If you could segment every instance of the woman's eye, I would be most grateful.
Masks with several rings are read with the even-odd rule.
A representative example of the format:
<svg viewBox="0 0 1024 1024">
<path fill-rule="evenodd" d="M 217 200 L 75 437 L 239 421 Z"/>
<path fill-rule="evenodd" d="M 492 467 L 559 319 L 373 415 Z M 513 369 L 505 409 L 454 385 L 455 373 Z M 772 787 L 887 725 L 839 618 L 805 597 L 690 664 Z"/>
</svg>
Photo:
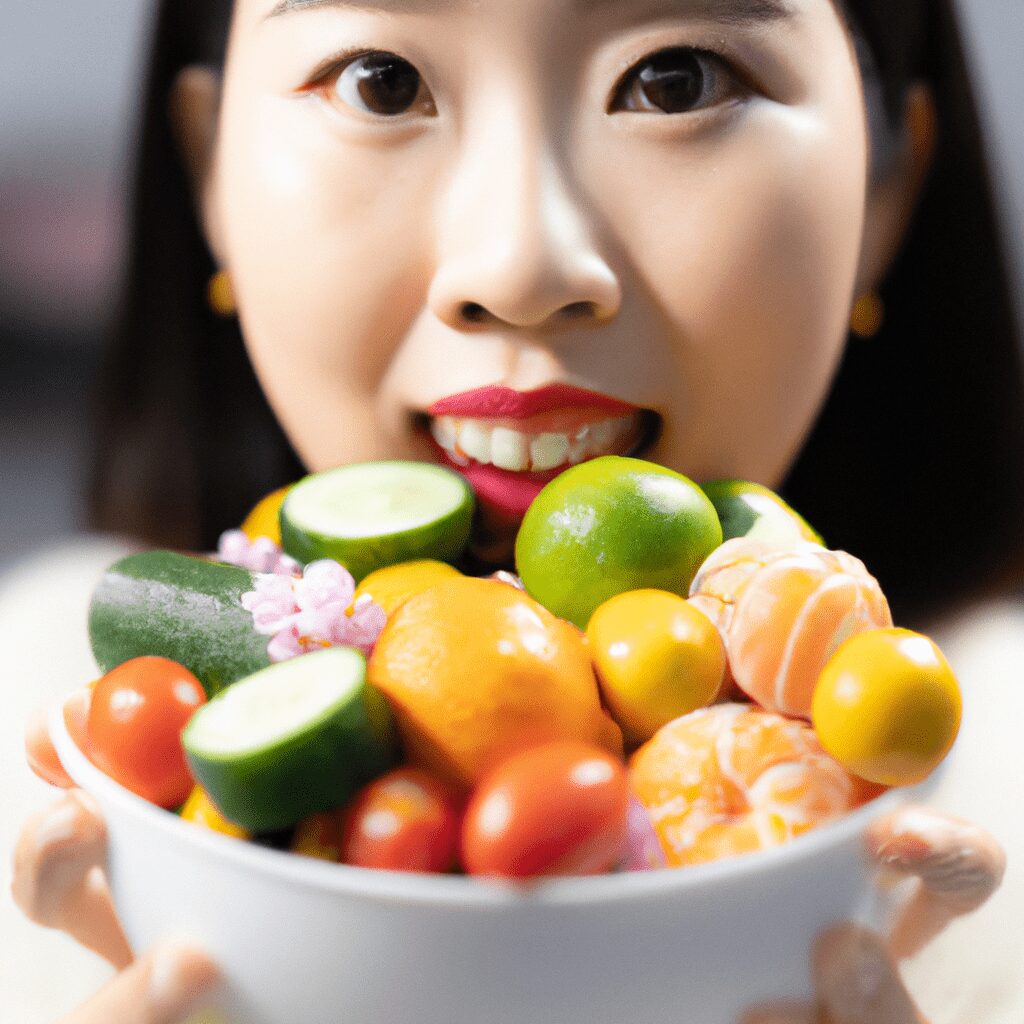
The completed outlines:
<svg viewBox="0 0 1024 1024">
<path fill-rule="evenodd" d="M 716 55 L 686 47 L 676 47 L 660 51 L 646 58 L 628 71 L 616 89 L 608 112 L 620 110 L 676 114 L 689 112 L 721 102 L 739 91 L 737 78 L 724 60 Z"/>
<path fill-rule="evenodd" d="M 435 114 L 433 100 L 416 68 L 407 61 L 393 53 L 373 52 L 359 56 L 345 64 L 329 86 L 331 96 L 360 111 L 381 116 L 393 117 L 415 109 L 424 114 Z"/>
</svg>

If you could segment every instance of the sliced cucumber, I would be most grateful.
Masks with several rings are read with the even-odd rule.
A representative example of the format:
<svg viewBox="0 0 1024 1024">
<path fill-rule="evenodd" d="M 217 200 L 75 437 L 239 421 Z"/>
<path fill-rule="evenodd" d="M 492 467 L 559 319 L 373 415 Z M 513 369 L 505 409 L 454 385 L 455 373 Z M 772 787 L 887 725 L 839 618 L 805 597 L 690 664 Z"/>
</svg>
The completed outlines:
<svg viewBox="0 0 1024 1024">
<path fill-rule="evenodd" d="M 304 564 L 320 558 L 333 558 L 345 566 L 358 581 L 374 570 L 393 564 L 416 559 L 457 560 L 468 542 L 475 502 L 471 487 L 460 475 L 442 466 L 419 462 L 385 461 L 351 465 L 309 476 L 293 487 L 281 508 L 281 529 L 284 551 Z"/>
<path fill-rule="evenodd" d="M 93 654 L 103 673 L 130 659 L 144 655 L 160 655 L 182 664 L 200 679 L 209 697 L 230 684 L 270 664 L 267 652 L 268 638 L 256 632 L 251 614 L 241 606 L 241 595 L 254 589 L 254 574 L 241 568 L 158 549 L 129 556 L 110 566 L 94 593 L 89 614 L 89 633 Z"/>
<path fill-rule="evenodd" d="M 358 786 L 386 770 L 394 760 L 390 716 L 381 694 L 366 683 L 366 660 L 360 652 L 339 646 L 278 663 L 234 684 L 197 711 L 182 734 L 184 749 L 195 778 L 227 818 L 252 833 L 285 828 L 311 814 L 339 807 L 351 798 Z"/>
</svg>

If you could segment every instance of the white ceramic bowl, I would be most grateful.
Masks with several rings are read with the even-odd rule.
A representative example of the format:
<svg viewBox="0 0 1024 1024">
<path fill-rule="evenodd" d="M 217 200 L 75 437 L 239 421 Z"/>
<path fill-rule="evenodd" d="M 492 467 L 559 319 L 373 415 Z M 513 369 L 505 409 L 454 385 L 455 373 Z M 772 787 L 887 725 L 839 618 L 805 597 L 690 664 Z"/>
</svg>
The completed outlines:
<svg viewBox="0 0 1024 1024">
<path fill-rule="evenodd" d="M 100 803 L 109 831 L 108 876 L 131 945 L 139 951 L 167 935 L 191 937 L 218 960 L 226 980 L 216 1006 L 232 1024 L 714 1024 L 736 1024 L 745 1008 L 764 1000 L 810 996 L 809 950 L 815 934 L 832 922 L 849 919 L 877 926 L 885 909 L 863 849 L 863 830 L 874 817 L 921 793 L 921 789 L 893 790 L 844 818 L 770 851 L 698 867 L 547 881 L 524 888 L 464 877 L 375 871 L 327 863 L 238 841 L 196 827 L 135 797 L 93 766 L 72 742 L 58 707 L 51 716 L 50 733 L 69 776 Z"/>
</svg>

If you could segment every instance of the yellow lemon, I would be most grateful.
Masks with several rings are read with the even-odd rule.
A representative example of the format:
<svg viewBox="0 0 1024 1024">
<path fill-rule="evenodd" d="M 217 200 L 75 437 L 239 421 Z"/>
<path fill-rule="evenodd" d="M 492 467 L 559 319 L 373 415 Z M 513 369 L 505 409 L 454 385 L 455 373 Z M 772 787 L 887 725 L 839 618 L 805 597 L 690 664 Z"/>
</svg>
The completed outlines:
<svg viewBox="0 0 1024 1024">
<path fill-rule="evenodd" d="M 865 631 L 845 641 L 826 664 L 815 689 L 812 706 L 812 720 L 822 746 L 834 758 L 861 778 L 885 785 L 908 785 L 924 780 L 943 759 L 955 741 L 959 729 L 962 707 L 961 694 L 953 671 L 937 646 L 926 636 L 898 627 Z"/>
<path fill-rule="evenodd" d="M 369 595 L 389 616 L 408 599 L 442 582 L 463 575 L 452 566 L 443 562 L 426 559 L 395 564 L 372 572 L 361 581 L 354 594 L 353 603 L 364 595 Z"/>
<path fill-rule="evenodd" d="M 630 745 L 643 743 L 669 722 L 713 702 L 721 689 L 726 667 L 726 653 L 719 632 L 707 616 L 678 595 L 654 589 L 640 589 L 619 594 L 598 606 L 587 627 L 589 646 L 606 705 Z"/>
<path fill-rule="evenodd" d="M 277 544 L 281 545 L 281 538 L 279 520 L 279 510 L 291 487 L 284 487 L 269 494 L 259 501 L 250 512 L 242 524 L 241 528 L 251 542 L 261 536 L 268 537 Z"/>
</svg>

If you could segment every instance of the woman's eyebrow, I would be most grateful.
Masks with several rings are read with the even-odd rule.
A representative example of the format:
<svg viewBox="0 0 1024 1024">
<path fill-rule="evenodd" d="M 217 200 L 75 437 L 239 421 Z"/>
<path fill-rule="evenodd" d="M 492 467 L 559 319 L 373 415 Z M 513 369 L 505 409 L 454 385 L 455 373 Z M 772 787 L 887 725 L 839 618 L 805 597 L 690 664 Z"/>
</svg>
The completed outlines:
<svg viewBox="0 0 1024 1024">
<path fill-rule="evenodd" d="M 667 6 L 680 8 L 680 12 L 707 20 L 736 25 L 746 25 L 794 18 L 797 12 L 790 0 L 675 0 Z M 466 0 L 278 0 L 267 15 L 268 19 L 298 11 L 330 7 L 363 8 L 389 10 L 439 10 L 461 5 Z M 619 4 L 623 0 L 574 0 L 582 11 Z"/>
</svg>

